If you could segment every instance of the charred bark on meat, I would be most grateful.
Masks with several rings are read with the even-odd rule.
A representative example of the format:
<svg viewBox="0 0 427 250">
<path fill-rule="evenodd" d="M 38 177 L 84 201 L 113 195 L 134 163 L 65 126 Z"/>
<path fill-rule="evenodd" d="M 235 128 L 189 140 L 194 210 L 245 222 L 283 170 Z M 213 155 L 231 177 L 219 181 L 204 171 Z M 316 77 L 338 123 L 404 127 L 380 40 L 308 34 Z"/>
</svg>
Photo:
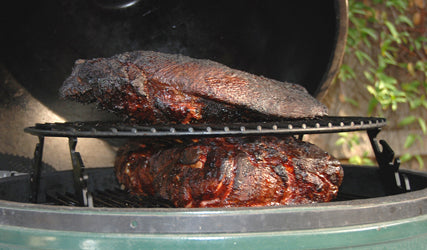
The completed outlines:
<svg viewBox="0 0 427 250">
<path fill-rule="evenodd" d="M 279 118 L 296 118 L 322 116 L 327 114 L 327 109 L 307 92 L 303 87 L 297 84 L 281 82 L 230 68 L 224 65 L 209 60 L 195 59 L 185 56 L 146 51 L 137 51 L 120 54 L 109 58 L 100 58 L 89 60 L 77 60 L 71 76 L 65 81 L 60 91 L 62 97 L 79 101 L 85 103 L 96 102 L 100 107 L 114 112 L 137 122 L 158 123 L 180 123 L 233 122 L 237 121 L 242 122 L 278 119 Z"/>
<path fill-rule="evenodd" d="M 288 137 L 283 138 L 271 137 L 245 137 L 241 138 L 207 138 L 188 143 L 170 141 L 165 143 L 136 141 L 129 143 L 120 150 L 115 165 L 115 169 L 118 179 L 130 192 L 140 195 L 159 197 L 171 201 L 176 207 L 239 207 L 268 206 L 311 203 L 316 202 L 326 202 L 335 198 L 343 177 L 343 171 L 339 162 L 331 156 L 314 145 Z"/>
</svg>

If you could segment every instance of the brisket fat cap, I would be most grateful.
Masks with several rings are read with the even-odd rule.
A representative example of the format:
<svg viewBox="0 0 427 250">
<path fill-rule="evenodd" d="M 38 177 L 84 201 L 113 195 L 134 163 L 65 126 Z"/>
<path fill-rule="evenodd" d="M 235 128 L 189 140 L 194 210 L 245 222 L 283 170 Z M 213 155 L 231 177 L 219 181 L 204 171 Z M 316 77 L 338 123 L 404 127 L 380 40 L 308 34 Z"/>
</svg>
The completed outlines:
<svg viewBox="0 0 427 250">
<path fill-rule="evenodd" d="M 137 51 L 120 54 L 109 58 L 101 58 L 89 60 L 77 60 L 71 74 L 60 89 L 60 95 L 64 98 L 72 99 L 85 103 L 95 102 L 101 107 L 137 121 L 144 121 L 152 123 L 172 122 L 177 123 L 195 123 L 199 122 L 267 120 L 273 117 L 296 118 L 322 116 L 327 114 L 327 108 L 316 100 L 300 85 L 278 81 L 236 70 L 210 60 L 194 59 L 186 56 L 147 51 Z"/>
<path fill-rule="evenodd" d="M 313 144 L 297 140 L 292 137 L 279 138 L 266 136 L 260 137 L 226 138 L 209 138 L 201 139 L 191 143 L 172 143 L 134 141 L 129 143 L 120 149 L 115 164 L 115 171 L 119 181 L 132 193 L 139 195 L 158 197 L 169 200 L 177 207 L 245 207 L 302 204 L 329 201 L 336 197 L 338 190 L 343 178 L 343 171 L 340 162 Z"/>
</svg>

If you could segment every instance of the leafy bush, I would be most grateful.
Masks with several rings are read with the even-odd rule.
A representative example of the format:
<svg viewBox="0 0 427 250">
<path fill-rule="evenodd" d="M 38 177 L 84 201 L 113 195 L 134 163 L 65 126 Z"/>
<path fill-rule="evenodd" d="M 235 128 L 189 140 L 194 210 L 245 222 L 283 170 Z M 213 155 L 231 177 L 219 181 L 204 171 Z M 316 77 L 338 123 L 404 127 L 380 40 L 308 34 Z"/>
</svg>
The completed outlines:
<svg viewBox="0 0 427 250">
<path fill-rule="evenodd" d="M 427 109 L 427 62 L 426 58 L 427 48 L 426 28 L 424 22 L 425 5 L 424 0 L 375 0 L 369 1 L 349 0 L 349 25 L 346 51 L 346 55 L 354 55 L 364 70 L 359 75 L 348 65 L 342 64 L 338 79 L 344 82 L 350 79 L 357 79 L 366 83 L 366 88 L 372 97 L 368 106 L 367 115 L 383 115 L 387 109 L 398 113 L 400 105 L 409 105 L 410 110 Z M 426 135 L 427 127 L 425 118 L 409 112 L 399 121 L 399 125 L 403 128 L 410 126 L 416 126 Z M 415 134 L 409 134 L 403 147 L 407 148 L 414 147 L 417 141 L 423 141 L 422 136 Z M 337 142 L 338 146 L 346 143 L 351 146 L 359 140 L 346 134 L 341 134 L 341 138 Z M 413 158 L 417 159 L 421 169 L 424 163 L 420 155 L 406 154 L 400 157 L 402 161 L 407 161 Z M 406 82 L 395 75 L 398 71 L 410 76 L 411 81 Z M 368 160 L 363 157 L 356 157 L 352 161 L 365 162 Z M 357 101 L 347 98 L 346 100 L 353 105 L 358 105 Z"/>
</svg>

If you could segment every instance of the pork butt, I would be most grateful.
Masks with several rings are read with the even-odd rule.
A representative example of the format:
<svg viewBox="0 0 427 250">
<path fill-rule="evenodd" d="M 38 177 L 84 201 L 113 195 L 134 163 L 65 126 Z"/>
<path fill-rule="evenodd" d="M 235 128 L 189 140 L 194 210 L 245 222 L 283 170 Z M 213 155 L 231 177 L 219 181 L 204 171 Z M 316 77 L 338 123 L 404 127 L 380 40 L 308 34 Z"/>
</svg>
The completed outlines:
<svg viewBox="0 0 427 250">
<path fill-rule="evenodd" d="M 198 139 L 192 142 L 133 141 L 120 148 L 115 164 L 115 171 L 119 182 L 133 194 L 152 197 L 158 197 L 168 200 L 177 207 L 248 207 L 302 204 L 329 201 L 336 197 L 338 190 L 343 178 L 343 170 L 339 161 L 316 146 L 307 142 L 297 140 L 292 136 L 281 138 L 270 136 L 261 137 L 211 138 Z"/>
</svg>

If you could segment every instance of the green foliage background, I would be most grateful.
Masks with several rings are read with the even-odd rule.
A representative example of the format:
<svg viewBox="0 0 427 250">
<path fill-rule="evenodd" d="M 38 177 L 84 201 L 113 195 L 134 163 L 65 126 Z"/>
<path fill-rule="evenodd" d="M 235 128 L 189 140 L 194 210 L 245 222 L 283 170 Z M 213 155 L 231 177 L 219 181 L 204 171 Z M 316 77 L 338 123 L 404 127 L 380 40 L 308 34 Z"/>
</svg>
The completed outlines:
<svg viewBox="0 0 427 250">
<path fill-rule="evenodd" d="M 354 0 L 349 0 L 349 27 L 345 55 L 355 55 L 362 69 L 357 71 L 343 62 L 337 79 L 343 82 L 354 79 L 364 82 L 367 90 L 371 96 L 366 112 L 367 116 L 383 116 L 385 111 L 399 112 L 402 105 L 408 105 L 411 111 L 427 110 L 427 43 L 425 21 L 425 0 L 374 0 L 370 1 Z M 418 115 L 426 112 L 410 112 L 400 116 L 398 125 L 403 129 L 410 126 L 415 126 L 422 131 L 424 136 L 427 132 L 426 117 Z M 346 146 L 351 148 L 360 143 L 360 137 L 356 134 L 341 133 L 335 145 Z M 423 143 L 423 137 L 418 134 L 409 134 L 403 144 L 406 149 L 417 146 L 417 143 Z M 420 168 L 424 168 L 423 158 L 418 154 L 406 153 L 400 157 L 403 162 L 416 159 Z M 353 156 L 349 161 L 355 164 L 374 164 L 365 154 Z M 358 101 L 345 96 L 345 101 L 355 106 L 359 106 Z"/>
</svg>

